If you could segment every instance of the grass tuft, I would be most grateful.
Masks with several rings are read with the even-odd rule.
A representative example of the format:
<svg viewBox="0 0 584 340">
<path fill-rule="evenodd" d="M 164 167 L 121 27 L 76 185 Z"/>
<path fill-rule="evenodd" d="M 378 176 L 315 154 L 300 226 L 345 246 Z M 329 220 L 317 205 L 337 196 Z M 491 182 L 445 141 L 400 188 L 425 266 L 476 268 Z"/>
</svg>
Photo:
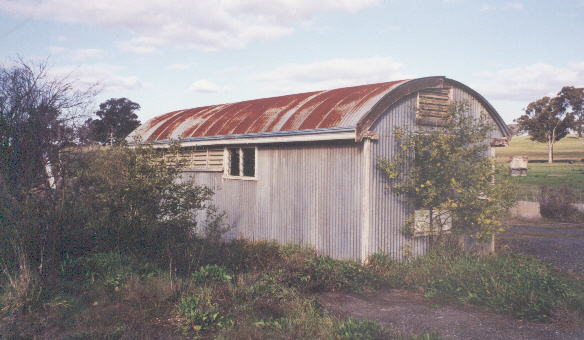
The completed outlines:
<svg viewBox="0 0 584 340">
<path fill-rule="evenodd" d="M 370 258 L 370 267 L 386 280 L 387 284 L 393 287 L 422 292 L 425 297 L 449 300 L 476 305 L 497 313 L 509 314 L 521 319 L 549 322 L 554 318 L 553 311 L 558 306 L 568 304 L 579 313 L 584 313 L 584 296 L 582 292 L 583 282 L 570 277 L 555 270 L 549 265 L 526 255 L 510 253 L 502 255 L 480 254 L 457 249 L 437 248 L 425 255 L 402 263 L 396 261 L 385 255 L 376 254 Z"/>
</svg>

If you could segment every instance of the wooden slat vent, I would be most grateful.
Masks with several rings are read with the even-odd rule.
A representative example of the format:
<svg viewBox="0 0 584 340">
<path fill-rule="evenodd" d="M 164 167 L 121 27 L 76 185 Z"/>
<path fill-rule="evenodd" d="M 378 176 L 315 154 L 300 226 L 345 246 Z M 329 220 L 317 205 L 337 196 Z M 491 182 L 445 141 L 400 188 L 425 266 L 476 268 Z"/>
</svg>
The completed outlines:
<svg viewBox="0 0 584 340">
<path fill-rule="evenodd" d="M 418 109 L 416 117 L 416 123 L 422 125 L 434 125 L 443 126 L 449 124 L 448 115 L 448 110 L 451 102 L 450 99 L 450 88 L 434 88 L 421 91 L 418 92 Z"/>
<path fill-rule="evenodd" d="M 203 171 L 207 170 L 212 171 L 223 171 L 223 149 L 199 149 L 185 148 L 187 149 L 182 149 L 177 153 L 172 154 L 168 153 L 163 156 L 166 163 L 174 165 L 178 163 L 185 167 L 185 170 L 196 170 Z"/>
</svg>

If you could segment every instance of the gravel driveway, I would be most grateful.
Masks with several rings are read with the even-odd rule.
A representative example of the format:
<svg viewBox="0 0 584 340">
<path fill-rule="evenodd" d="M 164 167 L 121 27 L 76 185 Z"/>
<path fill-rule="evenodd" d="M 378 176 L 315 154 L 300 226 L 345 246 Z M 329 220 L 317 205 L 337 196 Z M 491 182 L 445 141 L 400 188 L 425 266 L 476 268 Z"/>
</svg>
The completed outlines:
<svg viewBox="0 0 584 340">
<path fill-rule="evenodd" d="M 505 232 L 498 236 L 498 248 L 508 248 L 513 251 L 526 253 L 545 262 L 551 263 L 556 268 L 570 272 L 578 276 L 584 277 L 584 225 L 564 223 L 551 223 L 533 222 L 535 223 L 507 226 Z"/>
<path fill-rule="evenodd" d="M 478 339 L 501 340 L 584 340 L 584 330 L 563 328 L 547 324 L 540 324 L 516 319 L 512 317 L 485 312 L 474 306 L 438 303 L 429 299 L 423 298 L 416 294 L 398 290 L 391 290 L 366 294 L 326 293 L 320 294 L 318 298 L 321 304 L 328 310 L 337 314 L 379 321 L 384 327 L 396 330 L 406 334 L 419 334 L 425 331 L 436 331 L 442 339 Z"/>
</svg>

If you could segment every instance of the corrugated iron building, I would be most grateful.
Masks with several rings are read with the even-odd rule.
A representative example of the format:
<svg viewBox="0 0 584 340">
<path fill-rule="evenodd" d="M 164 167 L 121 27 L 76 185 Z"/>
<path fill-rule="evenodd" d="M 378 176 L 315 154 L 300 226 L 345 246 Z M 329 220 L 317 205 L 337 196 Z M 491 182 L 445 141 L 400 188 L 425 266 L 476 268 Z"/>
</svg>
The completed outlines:
<svg viewBox="0 0 584 340">
<path fill-rule="evenodd" d="M 238 224 L 229 236 L 241 235 L 245 238 L 275 240 L 312 246 L 320 252 L 333 258 L 363 260 L 371 253 L 384 252 L 401 259 L 406 251 L 411 254 L 422 254 L 428 245 L 425 237 L 406 237 L 400 231 L 412 209 L 405 199 L 386 189 L 387 179 L 376 167 L 376 157 L 390 158 L 396 147 L 391 133 L 396 125 L 414 129 L 417 124 L 438 124 L 450 101 L 469 100 L 472 115 L 489 114 L 496 128 L 492 139 L 504 140 L 510 136 L 508 129 L 495 109 L 479 94 L 463 84 L 444 77 L 430 77 L 398 81 L 204 107 L 172 112 L 152 119 L 138 128 L 127 140 L 137 136 L 159 147 L 167 146 L 171 140 L 182 137 L 184 150 L 180 156 L 190 162 L 184 176 L 217 189 L 213 203 L 228 214 L 228 222 Z"/>
</svg>

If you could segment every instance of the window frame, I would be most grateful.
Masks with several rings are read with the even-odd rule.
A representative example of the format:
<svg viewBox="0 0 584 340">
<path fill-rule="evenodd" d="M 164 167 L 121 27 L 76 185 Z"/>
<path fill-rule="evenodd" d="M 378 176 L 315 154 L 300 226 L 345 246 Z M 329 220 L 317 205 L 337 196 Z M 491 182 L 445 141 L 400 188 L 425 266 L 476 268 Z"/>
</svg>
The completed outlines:
<svg viewBox="0 0 584 340">
<path fill-rule="evenodd" d="M 224 165 L 223 178 L 227 179 L 244 180 L 258 180 L 258 150 L 257 146 L 242 146 L 234 147 L 224 147 L 224 159 L 223 161 Z M 254 157 L 254 176 L 245 176 L 244 173 L 245 156 L 243 150 L 245 149 L 252 149 Z M 238 150 L 239 161 L 238 164 L 239 168 L 238 175 L 231 175 L 231 150 L 236 149 Z"/>
</svg>

